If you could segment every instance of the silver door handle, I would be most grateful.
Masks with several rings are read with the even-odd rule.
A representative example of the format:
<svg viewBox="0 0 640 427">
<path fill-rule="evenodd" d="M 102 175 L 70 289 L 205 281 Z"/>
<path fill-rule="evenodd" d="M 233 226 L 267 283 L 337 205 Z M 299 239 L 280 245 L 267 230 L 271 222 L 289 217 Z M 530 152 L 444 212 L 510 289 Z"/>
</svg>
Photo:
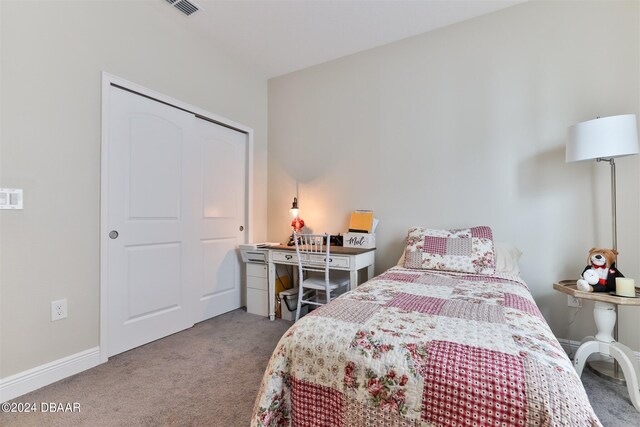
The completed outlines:
<svg viewBox="0 0 640 427">
<path fill-rule="evenodd" d="M 119 235 L 118 231 L 115 230 L 111 230 L 108 234 L 110 239 L 117 239 Z"/>
</svg>

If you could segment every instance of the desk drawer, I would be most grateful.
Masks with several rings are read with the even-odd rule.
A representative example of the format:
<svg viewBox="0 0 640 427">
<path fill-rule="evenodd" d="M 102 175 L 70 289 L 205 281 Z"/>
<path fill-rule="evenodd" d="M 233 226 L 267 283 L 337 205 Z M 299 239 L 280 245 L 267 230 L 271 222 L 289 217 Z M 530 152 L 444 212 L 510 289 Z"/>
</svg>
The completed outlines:
<svg viewBox="0 0 640 427">
<path fill-rule="evenodd" d="M 295 252 L 273 252 L 272 256 L 273 262 L 280 263 L 297 264 L 297 256 Z M 332 268 L 344 268 L 348 269 L 350 266 L 350 259 L 348 256 L 336 255 L 330 255 L 330 259 L 329 266 Z M 323 255 L 303 254 L 302 263 L 306 265 L 311 264 L 321 266 L 325 264 L 325 256 Z"/>
<path fill-rule="evenodd" d="M 278 263 L 279 262 L 289 263 L 293 263 L 297 264 L 297 256 L 295 252 L 275 252 L 275 250 L 272 254 L 272 258 L 274 262 Z"/>
<path fill-rule="evenodd" d="M 268 300 L 267 296 L 268 294 L 266 290 L 261 290 L 249 288 L 247 290 L 247 300 L 246 304 L 248 313 L 256 314 L 262 316 L 268 316 Z"/>
<path fill-rule="evenodd" d="M 247 276 L 247 288 L 256 289 L 258 289 L 266 291 L 268 287 L 268 282 L 266 278 L 255 277 L 253 276 Z"/>
<path fill-rule="evenodd" d="M 267 265 L 264 264 L 248 263 L 246 265 L 246 272 L 248 276 L 252 276 L 256 277 L 267 278 Z"/>
<path fill-rule="evenodd" d="M 342 256 L 338 255 L 331 255 L 330 253 L 329 260 L 329 266 L 335 268 L 349 268 L 349 257 Z M 309 255 L 309 259 L 307 263 L 315 265 L 318 264 L 323 266 L 325 262 L 325 255 Z"/>
</svg>

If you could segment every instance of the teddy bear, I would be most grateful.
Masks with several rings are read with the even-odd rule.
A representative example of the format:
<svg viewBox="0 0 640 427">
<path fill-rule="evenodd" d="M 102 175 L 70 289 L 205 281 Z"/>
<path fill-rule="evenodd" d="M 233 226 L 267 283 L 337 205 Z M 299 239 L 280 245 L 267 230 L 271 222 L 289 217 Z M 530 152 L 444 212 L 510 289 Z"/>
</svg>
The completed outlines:
<svg viewBox="0 0 640 427">
<path fill-rule="evenodd" d="M 588 260 L 588 264 L 584 269 L 581 277 L 577 282 L 577 289 L 587 292 L 615 292 L 615 277 L 624 277 L 622 273 L 617 269 L 615 264 L 618 253 L 616 249 L 603 249 L 593 248 L 589 250 Z"/>
</svg>

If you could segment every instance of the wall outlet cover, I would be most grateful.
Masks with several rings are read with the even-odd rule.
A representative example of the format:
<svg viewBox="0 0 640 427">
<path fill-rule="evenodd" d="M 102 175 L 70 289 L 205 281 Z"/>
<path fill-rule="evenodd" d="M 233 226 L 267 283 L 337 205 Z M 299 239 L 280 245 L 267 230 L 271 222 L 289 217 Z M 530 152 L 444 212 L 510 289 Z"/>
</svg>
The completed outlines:
<svg viewBox="0 0 640 427">
<path fill-rule="evenodd" d="M 62 300 L 51 301 L 51 321 L 55 321 L 63 319 L 67 317 L 67 299 L 60 299 Z"/>
<path fill-rule="evenodd" d="M 569 307 L 582 307 L 582 299 L 569 295 L 568 294 L 568 299 L 567 303 Z"/>
<path fill-rule="evenodd" d="M 23 209 L 23 189 L 7 188 L 0 188 L 0 209 Z"/>
</svg>

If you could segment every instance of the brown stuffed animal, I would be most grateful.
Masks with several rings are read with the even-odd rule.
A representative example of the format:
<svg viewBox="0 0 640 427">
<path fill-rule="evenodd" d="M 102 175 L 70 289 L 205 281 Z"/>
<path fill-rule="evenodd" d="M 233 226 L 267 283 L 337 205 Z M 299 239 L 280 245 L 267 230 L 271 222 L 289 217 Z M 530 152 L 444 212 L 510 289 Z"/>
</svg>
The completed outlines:
<svg viewBox="0 0 640 427">
<path fill-rule="evenodd" d="M 583 271 L 581 278 L 577 282 L 578 289 L 588 292 L 615 292 L 615 277 L 624 277 L 621 272 L 617 270 L 615 264 L 618 253 L 615 249 L 601 249 L 593 248 L 589 250 L 588 260 L 588 264 Z"/>
</svg>

